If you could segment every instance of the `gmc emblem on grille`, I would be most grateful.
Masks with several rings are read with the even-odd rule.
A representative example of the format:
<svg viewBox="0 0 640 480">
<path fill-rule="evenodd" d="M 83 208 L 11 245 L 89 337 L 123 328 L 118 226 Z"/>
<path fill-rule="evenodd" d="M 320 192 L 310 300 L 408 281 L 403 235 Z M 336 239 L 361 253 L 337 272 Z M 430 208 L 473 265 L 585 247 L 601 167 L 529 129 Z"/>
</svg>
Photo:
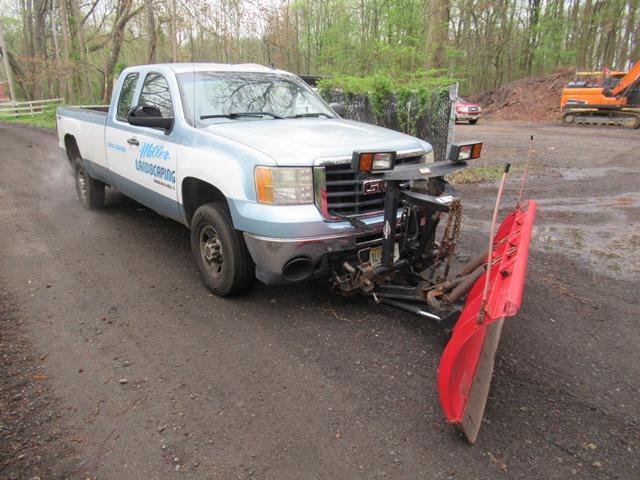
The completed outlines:
<svg viewBox="0 0 640 480">
<path fill-rule="evenodd" d="M 383 192 L 384 188 L 384 184 L 382 180 L 368 180 L 363 182 L 362 189 L 363 195 L 368 195 L 375 194 Z"/>
</svg>

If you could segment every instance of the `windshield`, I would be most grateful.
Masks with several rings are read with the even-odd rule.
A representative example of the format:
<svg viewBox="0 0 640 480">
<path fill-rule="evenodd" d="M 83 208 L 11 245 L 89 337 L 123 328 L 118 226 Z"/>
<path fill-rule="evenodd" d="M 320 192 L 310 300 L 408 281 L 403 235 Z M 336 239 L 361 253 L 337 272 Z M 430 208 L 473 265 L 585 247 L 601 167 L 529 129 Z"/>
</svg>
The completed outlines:
<svg viewBox="0 0 640 480">
<path fill-rule="evenodd" d="M 192 126 L 201 127 L 215 123 L 260 120 L 277 120 L 283 118 L 317 117 L 322 118 L 335 118 L 335 114 L 325 104 L 309 87 L 295 77 L 272 73 L 216 72 L 189 72 L 177 74 L 186 118 Z"/>
</svg>

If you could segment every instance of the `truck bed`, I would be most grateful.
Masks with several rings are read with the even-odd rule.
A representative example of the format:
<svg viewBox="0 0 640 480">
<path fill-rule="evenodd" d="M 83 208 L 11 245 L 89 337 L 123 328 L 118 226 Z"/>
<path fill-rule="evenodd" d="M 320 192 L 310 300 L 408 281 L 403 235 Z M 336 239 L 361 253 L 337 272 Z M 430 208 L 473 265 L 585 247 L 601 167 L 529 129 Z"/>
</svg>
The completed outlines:
<svg viewBox="0 0 640 480">
<path fill-rule="evenodd" d="M 90 106 L 61 106 L 57 108 L 57 115 L 91 121 L 92 118 L 98 121 L 94 123 L 105 123 L 109 107 L 108 105 L 103 106 L 101 105 L 92 105 Z"/>
<path fill-rule="evenodd" d="M 77 144 L 79 150 L 84 158 L 106 168 L 105 146 L 104 139 L 108 110 L 109 106 L 62 106 L 57 108 L 57 123 L 60 147 L 65 149 L 65 137 L 71 136 Z"/>
</svg>

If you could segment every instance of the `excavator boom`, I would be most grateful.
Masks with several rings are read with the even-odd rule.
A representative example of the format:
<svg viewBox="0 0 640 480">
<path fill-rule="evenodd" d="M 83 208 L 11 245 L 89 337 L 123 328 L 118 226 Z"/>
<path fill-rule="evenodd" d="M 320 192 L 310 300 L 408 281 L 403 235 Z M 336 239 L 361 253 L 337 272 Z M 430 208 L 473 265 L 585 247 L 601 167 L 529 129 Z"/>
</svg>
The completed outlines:
<svg viewBox="0 0 640 480">
<path fill-rule="evenodd" d="M 616 96 L 621 94 L 625 92 L 625 90 L 632 86 L 640 80 L 640 61 L 637 61 L 629 71 L 611 91 L 611 95 Z"/>
</svg>

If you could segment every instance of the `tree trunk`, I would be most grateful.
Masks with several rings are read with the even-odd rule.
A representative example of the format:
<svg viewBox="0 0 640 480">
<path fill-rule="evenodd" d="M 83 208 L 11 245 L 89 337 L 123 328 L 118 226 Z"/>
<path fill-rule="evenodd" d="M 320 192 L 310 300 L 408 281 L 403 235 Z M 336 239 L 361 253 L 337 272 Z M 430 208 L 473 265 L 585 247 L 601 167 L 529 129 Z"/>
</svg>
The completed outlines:
<svg viewBox="0 0 640 480">
<path fill-rule="evenodd" d="M 8 83 L 10 92 L 11 101 L 16 101 L 16 97 L 15 92 L 13 81 L 13 74 L 9 59 L 8 51 L 6 47 L 5 39 L 4 34 L 4 25 L 2 16 L 0 16 L 0 53 L 2 54 L 4 69 L 6 73 Z"/>
<path fill-rule="evenodd" d="M 65 86 L 63 76 L 63 71 L 61 63 L 61 56 L 57 30 L 54 16 L 53 5 L 52 3 L 52 10 L 50 11 L 51 31 L 51 38 L 54 48 L 55 70 L 56 83 L 55 96 L 65 96 Z"/>
<path fill-rule="evenodd" d="M 40 99 L 44 98 L 44 93 L 48 88 L 49 82 L 47 78 L 48 77 L 46 40 L 45 32 L 47 11 L 48 7 L 48 0 L 35 0 L 33 4 L 33 8 L 35 24 L 34 42 L 34 95 L 36 99 Z"/>
<path fill-rule="evenodd" d="M 25 90 L 24 93 L 27 99 L 34 99 L 35 69 L 35 52 L 33 38 L 33 25 L 32 2 L 31 0 L 23 0 L 21 4 L 22 19 L 24 32 L 24 41 L 26 57 L 26 77 L 24 81 Z"/>
<path fill-rule="evenodd" d="M 155 21 L 155 15 L 153 9 L 153 0 L 145 0 L 145 5 L 147 28 L 147 63 L 151 64 L 155 63 L 156 53 L 157 39 Z"/>
<path fill-rule="evenodd" d="M 82 100 L 89 100 L 92 95 L 90 93 L 90 81 L 87 73 L 89 69 L 89 63 L 87 57 L 86 46 L 83 29 L 81 23 L 82 15 L 78 0 L 69 0 L 69 11 L 68 9 L 70 27 L 71 25 L 72 49 L 71 54 L 73 58 L 74 66 L 74 82 Z"/>
<path fill-rule="evenodd" d="M 429 21 L 428 28 L 429 34 L 427 40 L 427 57 L 429 60 L 427 67 L 436 68 L 446 68 L 446 51 L 448 44 L 448 39 L 449 15 L 450 7 L 449 0 L 432 0 L 431 4 Z"/>
<path fill-rule="evenodd" d="M 633 57 L 633 35 L 635 30 L 636 36 L 638 28 L 636 20 L 638 8 L 639 0 L 628 0 L 628 10 L 629 8 L 627 19 L 624 35 L 624 39 L 621 46 L 624 50 L 620 57 L 625 63 L 621 65 L 621 69 L 626 67 L 639 59 Z"/>
<path fill-rule="evenodd" d="M 66 94 L 66 98 L 71 104 L 75 99 L 75 93 L 73 87 L 72 76 L 74 67 L 70 58 L 71 44 L 71 40 L 69 22 L 68 5 L 67 0 L 58 0 L 58 6 L 59 12 L 62 42 L 62 81 Z"/>
<path fill-rule="evenodd" d="M 176 4 L 176 0 L 170 0 L 171 16 L 170 26 L 171 32 L 172 62 L 177 62 L 177 23 Z"/>
<path fill-rule="evenodd" d="M 104 71 L 104 78 L 101 95 L 101 99 L 104 104 L 108 103 L 111 96 L 113 85 L 113 73 L 118 60 L 124 37 L 125 29 L 130 19 L 140 11 L 140 7 L 133 12 L 131 11 L 133 0 L 118 0 L 116 11 L 116 16 L 111 34 L 111 51 L 106 61 Z"/>
</svg>

